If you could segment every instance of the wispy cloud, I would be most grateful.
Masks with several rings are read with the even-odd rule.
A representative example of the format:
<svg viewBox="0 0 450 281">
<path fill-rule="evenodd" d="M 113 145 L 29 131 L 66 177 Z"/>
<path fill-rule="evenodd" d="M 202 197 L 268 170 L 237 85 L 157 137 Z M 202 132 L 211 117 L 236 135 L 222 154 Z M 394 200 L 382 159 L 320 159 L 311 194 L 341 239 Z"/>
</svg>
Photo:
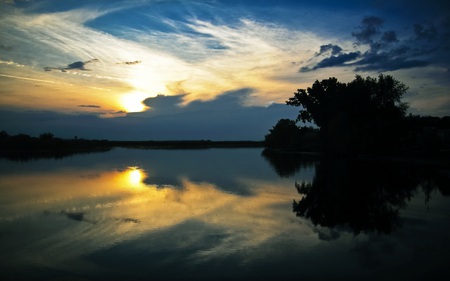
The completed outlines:
<svg viewBox="0 0 450 281">
<path fill-rule="evenodd" d="M 7 46 L 2 44 L 0 44 L 0 50 L 11 51 L 12 49 L 12 47 L 11 46 Z"/>
<path fill-rule="evenodd" d="M 106 112 L 114 112 L 124 109 L 120 104 L 123 95 L 134 95 L 138 104 L 147 97 L 154 97 L 160 94 L 177 96 L 183 105 L 214 100 L 223 93 L 243 89 L 253 89 L 244 102 L 246 106 L 267 105 L 273 102 L 284 102 L 295 89 L 310 86 L 314 80 L 334 76 L 341 80 L 350 80 L 356 72 L 365 72 L 371 75 L 383 71 L 405 71 L 419 67 L 441 71 L 448 69 L 450 58 L 448 50 L 450 37 L 448 22 L 443 17 L 439 20 L 408 22 L 409 27 L 397 22 L 395 28 L 390 28 L 393 19 L 379 15 L 362 18 L 344 9 L 337 13 L 331 9 L 343 6 L 354 9 L 347 3 L 337 5 L 330 0 L 324 9 L 319 5 L 310 6 L 293 2 L 281 5 L 269 0 L 269 7 L 246 3 L 237 4 L 226 1 L 104 1 L 73 2 L 57 5 L 44 1 L 29 5 L 4 5 L 0 19 L 0 60 L 3 74 L 29 81 L 45 80 L 74 85 L 70 90 L 57 88 L 68 95 L 58 95 L 61 102 L 70 100 L 70 92 L 77 91 L 82 97 L 66 106 L 73 109 L 82 104 L 97 104 Z M 39 92 L 30 95 L 51 99 L 42 88 Z M 407 84 L 418 80 L 405 75 Z M 51 103 L 50 109 L 57 103 Z"/>
<path fill-rule="evenodd" d="M 203 100 L 212 98 L 221 92 L 241 87 L 250 87 L 256 90 L 252 96 L 256 102 L 268 102 L 272 100 L 281 101 L 285 99 L 285 95 L 298 86 L 298 79 L 292 61 L 306 56 L 309 49 L 323 41 L 320 37 L 312 33 L 301 31 L 293 31 L 277 25 L 260 23 L 247 19 L 243 19 L 232 26 L 216 24 L 198 19 L 193 19 L 183 22 L 171 21 L 171 33 L 130 30 L 127 35 L 144 44 L 169 52 L 184 62 L 188 67 L 189 75 L 182 74 L 179 80 L 169 84 L 167 88 L 184 88 L 185 100 L 190 101 L 197 99 Z M 185 32 L 186 28 L 191 32 Z M 182 48 L 183 52 L 178 51 Z"/>
<path fill-rule="evenodd" d="M 101 108 L 101 106 L 95 105 L 80 105 L 77 107 L 88 108 Z"/>
</svg>

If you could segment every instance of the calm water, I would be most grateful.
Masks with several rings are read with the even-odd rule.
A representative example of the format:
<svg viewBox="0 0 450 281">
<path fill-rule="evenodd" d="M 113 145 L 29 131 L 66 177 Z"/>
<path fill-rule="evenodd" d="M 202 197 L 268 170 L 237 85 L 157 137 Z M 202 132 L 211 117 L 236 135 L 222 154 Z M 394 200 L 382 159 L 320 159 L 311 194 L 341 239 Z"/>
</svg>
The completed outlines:
<svg viewBox="0 0 450 281">
<path fill-rule="evenodd" d="M 316 161 L 276 155 L 262 155 L 262 149 L 151 150 L 115 149 L 109 152 L 78 155 L 58 160 L 38 160 L 19 162 L 0 159 L 0 276 L 2 280 L 286 280 L 420 280 L 448 275 L 450 271 L 450 171 L 444 168 L 400 164 L 342 160 Z"/>
</svg>

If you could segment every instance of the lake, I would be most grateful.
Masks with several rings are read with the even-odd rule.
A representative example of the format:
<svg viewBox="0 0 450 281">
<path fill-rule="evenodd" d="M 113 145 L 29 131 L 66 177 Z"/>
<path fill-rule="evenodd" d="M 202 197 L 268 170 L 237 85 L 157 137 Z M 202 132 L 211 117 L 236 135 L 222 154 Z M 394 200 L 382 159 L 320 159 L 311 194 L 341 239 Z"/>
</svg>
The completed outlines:
<svg viewBox="0 0 450 281">
<path fill-rule="evenodd" d="M 107 152 L 75 155 L 60 159 L 39 159 L 21 162 L 0 159 L 0 276 L 2 280 L 324 280 L 421 280 L 446 276 L 450 273 L 450 170 L 444 166 L 423 166 L 407 163 L 341 159 L 320 160 L 298 155 L 263 153 L 261 148 L 176 150 L 147 150 L 116 148 Z"/>
</svg>

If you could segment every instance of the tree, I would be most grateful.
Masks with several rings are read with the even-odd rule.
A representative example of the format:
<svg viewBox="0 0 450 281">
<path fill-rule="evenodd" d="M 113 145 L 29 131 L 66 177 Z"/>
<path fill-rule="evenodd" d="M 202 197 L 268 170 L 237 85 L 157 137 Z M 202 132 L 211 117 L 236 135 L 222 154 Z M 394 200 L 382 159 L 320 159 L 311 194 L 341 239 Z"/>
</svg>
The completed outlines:
<svg viewBox="0 0 450 281">
<path fill-rule="evenodd" d="M 296 120 L 284 119 L 280 119 L 277 123 L 273 128 L 269 130 L 269 134 L 265 135 L 265 145 L 267 148 L 286 149 L 290 150 L 313 151 L 317 151 L 318 135 L 318 129 L 312 127 L 302 126 L 298 126 Z"/>
<path fill-rule="evenodd" d="M 339 83 L 335 77 L 320 81 L 316 80 L 314 84 L 306 89 L 299 89 L 295 92 L 293 97 L 286 101 L 288 105 L 301 107 L 297 121 L 314 122 L 320 129 L 320 133 L 325 150 L 334 153 L 341 153 L 348 154 L 364 152 L 371 152 L 392 151 L 398 147 L 401 136 L 401 125 L 404 120 L 408 106 L 400 100 L 407 90 L 407 86 L 390 76 L 381 74 L 376 78 L 356 76 L 354 80 L 348 83 Z"/>
<path fill-rule="evenodd" d="M 39 135 L 39 139 L 44 140 L 51 140 L 55 137 L 54 136 L 52 133 L 48 132 L 47 133 L 43 133 Z"/>
<path fill-rule="evenodd" d="M 269 130 L 269 134 L 265 135 L 265 143 L 267 147 L 274 148 L 294 148 L 299 140 L 300 134 L 300 128 L 296 124 L 295 120 L 285 119 L 280 119 L 277 123 L 273 128 Z"/>
</svg>

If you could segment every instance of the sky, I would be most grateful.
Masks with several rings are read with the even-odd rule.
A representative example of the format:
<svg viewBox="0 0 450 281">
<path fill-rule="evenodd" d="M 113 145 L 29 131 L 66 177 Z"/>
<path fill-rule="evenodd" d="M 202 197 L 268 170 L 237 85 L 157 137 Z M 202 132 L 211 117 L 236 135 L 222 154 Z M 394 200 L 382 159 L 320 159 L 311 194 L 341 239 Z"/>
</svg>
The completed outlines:
<svg viewBox="0 0 450 281">
<path fill-rule="evenodd" d="M 284 104 L 297 89 L 310 87 L 314 81 L 335 77 L 342 82 L 350 82 L 356 75 L 376 77 L 381 73 L 390 75 L 410 87 L 403 100 L 409 104 L 409 113 L 436 116 L 450 116 L 450 4 L 446 1 L 431 0 L 423 1 L 390 0 L 348 1 L 316 0 L 312 1 L 262 0 L 243 1 L 233 0 L 178 1 L 174 0 L 27 0 L 0 0 L 0 128 L 11 135 L 21 133 L 37 136 L 45 132 L 52 132 L 56 137 L 71 138 L 75 137 L 120 140 L 178 140 L 185 139 L 236 140 L 262 140 L 270 128 L 281 118 L 295 119 L 299 109 Z"/>
</svg>

